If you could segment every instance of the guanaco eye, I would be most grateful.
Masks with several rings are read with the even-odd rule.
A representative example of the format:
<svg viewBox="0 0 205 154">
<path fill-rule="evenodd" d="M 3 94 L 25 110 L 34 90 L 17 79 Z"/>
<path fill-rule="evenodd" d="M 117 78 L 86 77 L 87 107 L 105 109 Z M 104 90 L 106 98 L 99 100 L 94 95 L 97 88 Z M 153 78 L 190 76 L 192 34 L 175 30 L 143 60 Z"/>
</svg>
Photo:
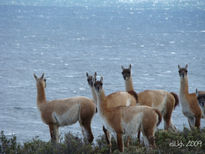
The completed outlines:
<svg viewBox="0 0 205 154">
<path fill-rule="evenodd" d="M 46 82 L 46 79 L 43 80 Z"/>
</svg>

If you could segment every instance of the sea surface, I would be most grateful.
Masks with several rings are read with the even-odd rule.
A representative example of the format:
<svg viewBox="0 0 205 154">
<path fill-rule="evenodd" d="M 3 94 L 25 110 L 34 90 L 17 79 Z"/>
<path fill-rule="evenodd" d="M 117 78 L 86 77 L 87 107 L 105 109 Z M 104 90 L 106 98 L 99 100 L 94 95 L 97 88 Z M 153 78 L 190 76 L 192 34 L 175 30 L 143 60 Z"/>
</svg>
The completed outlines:
<svg viewBox="0 0 205 154">
<path fill-rule="evenodd" d="M 104 87 L 106 94 L 125 90 L 124 81 L 121 74 L 121 65 L 127 67 L 132 63 L 132 72 L 134 87 L 137 93 L 147 89 L 162 89 L 172 92 L 179 93 L 180 82 L 178 72 L 178 63 L 182 66 L 188 65 L 189 92 L 195 92 L 196 87 L 200 90 L 205 90 L 205 8 L 203 7 L 158 7 L 146 7 L 128 4 L 116 5 L 108 6 L 46 6 L 0 5 L 0 118 L 0 130 L 3 130 L 6 135 L 16 135 L 18 141 L 22 142 L 30 140 L 37 136 L 41 139 L 47 141 L 50 139 L 48 126 L 42 122 L 36 103 L 36 86 L 33 72 L 39 76 L 44 72 L 47 79 L 46 95 L 48 100 L 79 96 L 85 96 L 92 98 L 91 92 L 86 80 L 86 72 L 92 74 L 96 71 L 100 75 L 104 76 Z M 172 121 L 179 131 L 188 126 L 187 120 L 182 113 L 180 105 L 174 111 L 172 117 Z M 102 127 L 102 121 L 97 113 L 92 122 L 92 128 L 95 138 L 103 134 Z M 81 129 L 78 123 L 71 126 L 67 126 L 60 129 L 61 136 L 66 133 L 70 132 L 81 137 Z M 205 120 L 201 120 L 202 127 L 205 127 Z M 163 128 L 163 123 L 161 123 L 159 128 Z"/>
</svg>

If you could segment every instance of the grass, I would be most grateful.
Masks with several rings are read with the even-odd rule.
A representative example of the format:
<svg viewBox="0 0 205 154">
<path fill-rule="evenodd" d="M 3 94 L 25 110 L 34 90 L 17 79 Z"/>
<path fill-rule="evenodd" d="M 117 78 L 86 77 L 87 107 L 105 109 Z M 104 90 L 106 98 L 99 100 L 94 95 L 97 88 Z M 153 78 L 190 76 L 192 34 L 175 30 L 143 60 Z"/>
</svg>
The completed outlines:
<svg viewBox="0 0 205 154">
<path fill-rule="evenodd" d="M 9 138 L 5 136 L 3 131 L 1 131 L 0 138 L 0 153 L 5 154 L 43 154 L 47 153 L 52 154 L 98 154 L 105 154 L 109 153 L 109 149 L 106 143 L 104 135 L 96 139 L 96 144 L 92 144 L 84 143 L 82 139 L 74 136 L 70 133 L 66 134 L 64 138 L 60 143 L 56 144 L 52 144 L 51 142 L 47 142 L 43 141 L 36 137 L 31 140 L 22 144 L 18 143 L 15 135 Z M 175 133 L 169 132 L 162 130 L 157 131 L 155 136 L 157 148 L 148 150 L 142 145 L 137 142 L 136 139 L 132 139 L 129 148 L 125 147 L 125 153 L 133 154 L 134 153 L 144 153 L 159 154 L 167 153 L 165 154 L 180 153 L 178 154 L 184 153 L 188 154 L 197 153 L 204 153 L 205 149 L 205 129 L 200 130 L 193 130 L 191 131 L 186 128 L 181 132 Z M 119 153 L 116 143 L 112 137 L 112 150 L 114 154 Z"/>
</svg>

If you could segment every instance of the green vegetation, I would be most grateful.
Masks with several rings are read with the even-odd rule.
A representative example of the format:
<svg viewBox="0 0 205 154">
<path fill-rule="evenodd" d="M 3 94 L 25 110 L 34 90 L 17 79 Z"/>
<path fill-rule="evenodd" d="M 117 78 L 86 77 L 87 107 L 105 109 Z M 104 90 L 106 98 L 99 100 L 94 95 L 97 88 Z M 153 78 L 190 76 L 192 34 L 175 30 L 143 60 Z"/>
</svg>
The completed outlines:
<svg viewBox="0 0 205 154">
<path fill-rule="evenodd" d="M 50 142 L 44 142 L 37 138 L 35 138 L 28 142 L 22 144 L 18 143 L 15 136 L 9 138 L 5 136 L 3 130 L 0 135 L 0 153 L 4 154 L 42 154 L 46 153 L 53 154 L 69 154 L 67 153 L 76 154 L 90 154 L 88 153 L 94 154 L 99 153 L 105 154 L 109 153 L 109 149 L 106 143 L 104 136 L 102 136 L 97 139 L 95 144 L 91 145 L 87 143 L 84 143 L 82 139 L 74 136 L 70 133 L 66 134 L 64 138 L 61 142 L 57 144 L 53 144 Z M 205 128 L 200 131 L 196 130 L 191 131 L 186 128 L 184 128 L 183 132 L 173 133 L 161 130 L 156 132 L 156 141 L 157 149 L 146 149 L 143 145 L 139 144 L 134 138 L 131 142 L 129 148 L 125 148 L 125 153 L 131 153 L 129 154 L 138 153 L 149 153 L 153 154 L 166 153 L 180 153 L 178 154 L 184 153 L 188 154 L 197 153 L 201 154 L 205 152 Z M 115 154 L 119 153 L 116 143 L 112 138 L 112 145 L 113 153 Z"/>
</svg>

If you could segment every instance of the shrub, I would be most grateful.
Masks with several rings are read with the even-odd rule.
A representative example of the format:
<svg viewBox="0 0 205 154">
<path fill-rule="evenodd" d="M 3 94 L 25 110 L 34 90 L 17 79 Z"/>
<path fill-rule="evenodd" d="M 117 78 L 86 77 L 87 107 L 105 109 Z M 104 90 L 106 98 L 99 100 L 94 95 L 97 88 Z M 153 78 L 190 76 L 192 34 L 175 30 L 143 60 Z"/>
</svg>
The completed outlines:
<svg viewBox="0 0 205 154">
<path fill-rule="evenodd" d="M 60 143 L 54 144 L 50 142 L 41 141 L 38 137 L 36 137 L 30 141 L 26 142 L 23 144 L 17 143 L 16 136 L 8 137 L 5 136 L 3 131 L 1 131 L 0 138 L 0 153 L 5 154 L 43 154 L 47 153 L 52 154 L 60 154 L 58 153 L 65 154 L 105 154 L 109 153 L 109 147 L 106 142 L 104 135 L 97 138 L 96 143 L 91 145 L 86 142 L 84 142 L 81 138 L 74 136 L 70 133 L 66 134 L 63 141 L 61 139 Z M 197 153 L 204 153 L 205 149 L 205 128 L 200 131 L 196 129 L 191 131 L 186 128 L 181 132 L 175 133 L 162 130 L 158 130 L 155 135 L 157 148 L 155 149 L 147 149 L 135 139 L 132 139 L 129 147 L 125 147 L 125 153 L 131 154 L 136 153 L 152 153 L 150 154 L 167 153 L 171 154 L 174 153 L 184 153 L 188 154 Z M 112 137 L 112 148 L 113 154 L 119 153 L 116 142 Z"/>
</svg>

